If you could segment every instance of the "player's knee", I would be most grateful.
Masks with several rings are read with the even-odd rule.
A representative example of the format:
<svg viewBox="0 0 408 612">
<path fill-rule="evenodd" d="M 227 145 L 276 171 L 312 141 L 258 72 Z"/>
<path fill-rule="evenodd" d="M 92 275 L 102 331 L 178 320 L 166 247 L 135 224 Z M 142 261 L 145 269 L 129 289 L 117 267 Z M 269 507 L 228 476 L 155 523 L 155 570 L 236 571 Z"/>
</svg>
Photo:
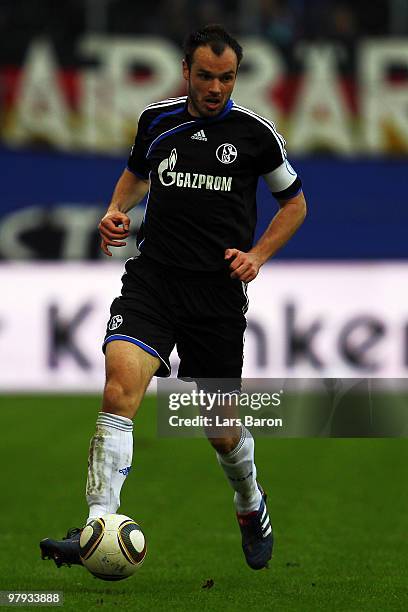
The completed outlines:
<svg viewBox="0 0 408 612">
<path fill-rule="evenodd" d="M 239 441 L 239 437 L 229 436 L 227 437 L 218 438 L 214 437 L 208 437 L 210 443 L 216 451 L 220 454 L 226 454 L 232 451 L 237 445 Z"/>
<path fill-rule="evenodd" d="M 103 400 L 103 411 L 115 414 L 129 418 L 133 418 L 140 403 L 140 394 L 135 390 L 128 389 L 117 380 L 108 380 L 105 385 Z"/>
</svg>

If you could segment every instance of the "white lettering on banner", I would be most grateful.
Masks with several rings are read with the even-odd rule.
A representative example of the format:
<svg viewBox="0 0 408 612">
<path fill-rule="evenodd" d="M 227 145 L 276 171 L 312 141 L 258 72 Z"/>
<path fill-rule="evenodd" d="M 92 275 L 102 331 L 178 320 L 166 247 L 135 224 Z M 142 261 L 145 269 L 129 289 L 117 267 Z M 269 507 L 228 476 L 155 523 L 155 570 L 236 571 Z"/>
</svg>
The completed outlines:
<svg viewBox="0 0 408 612">
<path fill-rule="evenodd" d="M 105 210 L 104 206 L 93 206 L 85 202 L 81 204 L 57 203 L 51 210 L 46 206 L 36 206 L 25 208 L 3 215 L 0 220 L 0 254 L 3 260 L 45 258 L 50 255 L 55 259 L 84 259 L 89 258 L 93 241 L 95 229 Z M 42 242 L 37 240 L 34 244 L 26 241 L 26 235 L 42 229 L 45 223 L 47 227 L 47 233 L 51 243 L 58 244 L 58 250 L 53 252 L 40 251 L 49 248 Z M 112 251 L 112 258 L 125 259 L 134 255 L 134 244 L 129 240 L 127 246 Z M 143 207 L 135 207 L 129 214 L 134 232 L 139 228 L 143 218 L 144 211 Z M 103 257 L 103 253 L 99 249 L 98 256 Z M 57 235 L 59 240 L 54 240 Z"/>
<path fill-rule="evenodd" d="M 88 126 L 84 132 L 85 144 L 104 143 L 120 149 L 125 144 L 128 131 L 134 132 L 137 117 L 146 106 L 153 101 L 173 95 L 180 83 L 179 54 L 177 47 L 164 39 L 152 37 L 112 37 L 91 34 L 84 37 L 80 43 L 80 51 L 84 57 L 98 59 L 101 65 L 95 69 L 87 69 L 82 85 L 86 92 L 86 103 L 82 108 L 84 126 Z M 146 66 L 151 73 L 152 77 L 139 83 L 130 78 L 132 66 L 136 64 Z M 103 92 L 102 98 L 97 94 Z"/>
<path fill-rule="evenodd" d="M 248 378 L 392 378 L 406 378 L 408 373 L 408 315 L 406 307 L 408 296 L 405 280 L 408 273 L 408 264 L 295 264 L 275 263 L 264 267 L 256 281 L 249 285 L 250 308 L 244 359 L 244 376 Z M 104 362 L 101 346 L 109 316 L 109 308 L 112 301 L 120 292 L 123 264 L 116 262 L 103 263 L 35 264 L 3 263 L 0 267 L 2 298 L 0 305 L 0 354 L 8 357 L 2 359 L 0 371 L 0 391 L 101 391 L 104 380 Z M 173 352 L 172 365 L 177 360 Z"/>
<path fill-rule="evenodd" d="M 353 144 L 350 131 L 350 117 L 344 95 L 338 82 L 336 49 L 332 46 L 317 46 L 305 45 L 302 55 L 305 71 L 302 86 L 302 95 L 298 96 L 293 115 L 289 137 L 292 152 L 301 152 L 318 147 L 330 148 L 334 141 L 338 152 L 349 154 L 357 149 Z"/>
<path fill-rule="evenodd" d="M 278 105 L 271 99 L 270 92 L 281 80 L 285 72 L 284 62 L 279 50 L 261 38 L 255 37 L 243 37 L 241 41 L 244 51 L 246 71 L 240 71 L 234 90 L 234 98 L 238 104 L 252 109 L 259 114 L 275 122 L 279 122 L 281 112 Z"/>
<path fill-rule="evenodd" d="M 389 77 L 389 70 L 392 65 L 404 66 L 406 72 L 408 68 L 408 42 L 404 40 L 387 40 L 380 41 L 366 41 L 361 44 L 359 67 L 359 79 L 361 87 L 361 114 L 363 121 L 363 133 L 365 141 L 366 149 L 372 152 L 380 152 L 386 148 L 386 133 L 392 131 L 392 136 L 400 150 L 406 150 L 408 141 L 408 88 L 406 84 L 399 83 L 391 84 Z"/>
<path fill-rule="evenodd" d="M 47 139 L 52 145 L 65 149 L 72 148 L 71 130 L 69 124 L 70 117 L 66 100 L 63 92 L 59 84 L 57 63 L 54 50 L 49 42 L 43 40 L 33 41 L 29 50 L 16 96 L 15 116 L 4 136 L 7 142 L 14 145 L 23 144 L 31 139 Z"/>
<path fill-rule="evenodd" d="M 137 116 L 147 104 L 179 94 L 182 83 L 179 48 L 168 40 L 152 37 L 134 38 L 85 35 L 78 43 L 78 51 L 84 58 L 94 60 L 95 66 L 78 69 L 78 96 L 75 101 L 75 111 L 69 105 L 57 74 L 58 68 L 54 51 L 49 41 L 39 40 L 30 44 L 17 91 L 6 91 L 15 102 L 6 110 L 1 134 L 9 143 L 23 145 L 39 137 L 58 148 L 76 150 L 121 151 L 127 147 L 135 131 Z M 301 41 L 294 50 L 294 56 L 304 63 L 305 73 L 302 87 L 292 89 L 294 96 L 293 116 L 274 95 L 286 77 L 283 58 L 278 50 L 260 37 L 243 38 L 245 70 L 241 71 L 235 87 L 234 98 L 237 102 L 280 124 L 282 118 L 285 122 L 282 127 L 288 134 L 288 149 L 305 152 L 320 146 L 339 153 L 376 152 L 391 150 L 408 151 L 408 117 L 405 111 L 408 101 L 408 85 L 406 81 L 394 83 L 388 78 L 389 70 L 393 65 L 408 66 L 408 42 L 403 39 L 364 41 L 355 46 L 355 56 L 358 69 L 351 79 L 355 88 L 355 100 L 358 111 L 353 115 L 351 102 L 344 96 L 337 67 L 349 52 L 340 45 L 304 45 Z M 132 67 L 137 64 L 145 66 L 150 77 L 139 81 L 132 77 Z"/>
</svg>

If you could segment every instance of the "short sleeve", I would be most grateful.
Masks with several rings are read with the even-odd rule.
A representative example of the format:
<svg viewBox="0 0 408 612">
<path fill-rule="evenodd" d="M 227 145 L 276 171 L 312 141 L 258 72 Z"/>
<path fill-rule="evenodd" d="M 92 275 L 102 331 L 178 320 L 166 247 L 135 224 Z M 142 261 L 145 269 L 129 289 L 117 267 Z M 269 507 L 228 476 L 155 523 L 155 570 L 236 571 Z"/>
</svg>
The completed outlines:
<svg viewBox="0 0 408 612">
<path fill-rule="evenodd" d="M 147 130 L 148 124 L 146 113 L 142 113 L 139 119 L 137 131 L 134 143 L 131 148 L 127 164 L 127 169 L 138 177 L 145 180 L 149 178 L 149 173 L 150 169 L 146 157 L 148 146 Z"/>
<path fill-rule="evenodd" d="M 277 132 L 273 123 L 264 119 L 262 123 L 258 122 L 257 131 L 258 152 L 256 162 L 256 169 L 259 176 L 269 173 L 283 164 L 286 158 L 285 141 L 281 135 Z"/>
<path fill-rule="evenodd" d="M 290 199 L 299 193 L 303 187 L 300 178 L 297 173 L 288 161 L 285 146 L 285 141 L 281 135 L 276 131 L 274 124 L 264 119 L 264 124 L 259 128 L 262 128 L 262 136 L 260 136 L 259 150 L 259 154 L 257 158 L 257 170 L 259 175 L 262 175 L 275 198 L 279 200 Z"/>
</svg>

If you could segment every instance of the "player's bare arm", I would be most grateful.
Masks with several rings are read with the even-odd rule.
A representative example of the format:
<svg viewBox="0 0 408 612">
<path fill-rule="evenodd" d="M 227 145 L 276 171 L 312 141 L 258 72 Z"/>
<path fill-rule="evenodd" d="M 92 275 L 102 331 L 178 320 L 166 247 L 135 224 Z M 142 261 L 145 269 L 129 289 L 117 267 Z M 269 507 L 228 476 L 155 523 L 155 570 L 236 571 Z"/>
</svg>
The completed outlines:
<svg viewBox="0 0 408 612">
<path fill-rule="evenodd" d="M 101 249 L 108 256 L 112 255 L 108 246 L 119 247 L 126 245 L 125 239 L 129 236 L 130 220 L 126 213 L 134 207 L 144 197 L 148 190 L 149 185 L 149 181 L 138 177 L 128 170 L 125 169 L 118 181 L 114 190 L 111 202 L 106 213 L 99 224 L 98 228 L 101 236 Z"/>
<path fill-rule="evenodd" d="M 246 282 L 252 281 L 257 275 L 261 266 L 271 257 L 275 255 L 279 249 L 283 247 L 295 233 L 303 222 L 306 215 L 306 203 L 303 192 L 301 192 L 290 199 L 279 202 L 280 209 L 271 222 L 268 227 L 255 246 L 248 252 L 243 252 L 233 248 L 226 249 L 225 254 L 225 259 L 230 260 L 231 277 Z"/>
</svg>

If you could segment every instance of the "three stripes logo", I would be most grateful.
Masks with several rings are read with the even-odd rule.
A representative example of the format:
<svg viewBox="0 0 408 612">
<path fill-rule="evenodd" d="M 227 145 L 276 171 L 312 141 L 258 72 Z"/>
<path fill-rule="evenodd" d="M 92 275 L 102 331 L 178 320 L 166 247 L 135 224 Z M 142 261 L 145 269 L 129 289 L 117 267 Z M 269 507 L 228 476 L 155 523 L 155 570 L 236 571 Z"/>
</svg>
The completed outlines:
<svg viewBox="0 0 408 612">
<path fill-rule="evenodd" d="M 261 525 L 262 535 L 264 539 L 266 537 L 271 533 L 272 529 L 269 516 L 267 510 L 266 506 L 264 503 L 263 513 L 262 511 L 261 520 Z"/>
<path fill-rule="evenodd" d="M 203 141 L 207 141 L 207 138 L 205 134 L 204 130 L 201 130 L 192 135 L 191 139 L 193 139 Z"/>
<path fill-rule="evenodd" d="M 262 500 L 260 509 L 256 512 L 252 512 L 247 514 L 241 514 L 237 513 L 238 521 L 241 527 L 245 527 L 251 530 L 255 529 L 255 531 L 261 534 L 263 538 L 267 538 L 272 532 L 272 528 L 268 512 L 266 506 L 265 502 Z"/>
</svg>

